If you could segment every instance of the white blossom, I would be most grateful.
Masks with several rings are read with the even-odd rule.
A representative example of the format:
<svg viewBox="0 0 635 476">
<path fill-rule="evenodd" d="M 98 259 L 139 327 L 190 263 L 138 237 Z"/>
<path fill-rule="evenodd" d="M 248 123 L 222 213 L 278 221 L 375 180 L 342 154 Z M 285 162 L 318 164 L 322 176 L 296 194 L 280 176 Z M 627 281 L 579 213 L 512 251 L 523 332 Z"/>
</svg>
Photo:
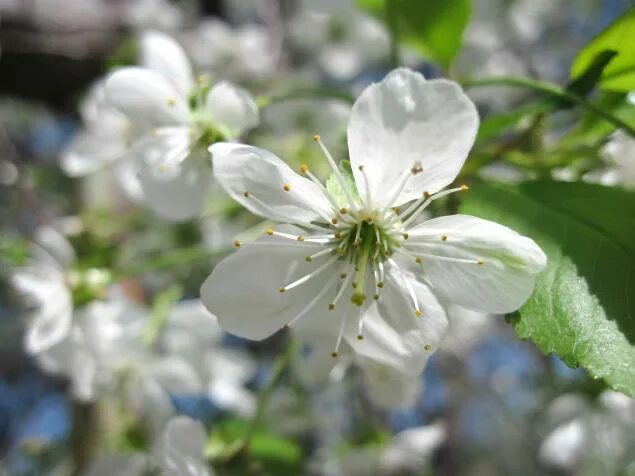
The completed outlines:
<svg viewBox="0 0 635 476">
<path fill-rule="evenodd" d="M 146 202 L 159 217 L 177 221 L 192 218 L 198 215 L 202 207 L 211 177 L 210 165 L 205 159 L 205 147 L 220 139 L 232 140 L 259 123 L 257 106 L 248 92 L 227 82 L 219 82 L 212 86 L 202 77 L 195 81 L 192 68 L 182 48 L 168 36 L 155 32 L 148 32 L 141 37 L 141 67 L 126 67 L 114 72 L 106 79 L 105 88 L 109 103 L 126 116 L 131 123 L 136 138 L 132 152 L 136 155 L 135 165 Z"/>
<path fill-rule="evenodd" d="M 348 127 L 348 143 L 353 179 L 347 179 L 317 135 L 316 138 L 334 172 L 326 189 L 305 165 L 298 175 L 271 152 L 245 145 L 218 142 L 210 148 L 216 179 L 232 197 L 256 215 L 287 224 L 272 230 L 252 244 L 237 243 L 239 251 L 219 263 L 200 289 L 203 302 L 218 317 L 222 329 L 243 337 L 260 341 L 284 326 L 331 344 L 332 356 L 337 357 L 344 342 L 353 348 L 358 358 L 372 362 L 369 368 L 380 376 L 374 383 L 385 386 L 392 369 L 412 377 L 419 374 L 432 351 L 436 350 L 448 326 L 443 303 L 451 302 L 473 310 L 500 313 L 513 311 L 523 304 L 532 292 L 535 274 L 544 268 L 547 259 L 537 244 L 503 226 L 471 216 L 455 215 L 433 219 L 417 224 L 418 217 L 431 202 L 450 193 L 467 189 L 463 186 L 443 191 L 456 177 L 472 145 L 478 125 L 478 115 L 473 105 L 456 84 L 445 80 L 426 81 L 421 75 L 406 69 L 396 69 L 381 82 L 368 87 L 354 104 Z"/>
</svg>

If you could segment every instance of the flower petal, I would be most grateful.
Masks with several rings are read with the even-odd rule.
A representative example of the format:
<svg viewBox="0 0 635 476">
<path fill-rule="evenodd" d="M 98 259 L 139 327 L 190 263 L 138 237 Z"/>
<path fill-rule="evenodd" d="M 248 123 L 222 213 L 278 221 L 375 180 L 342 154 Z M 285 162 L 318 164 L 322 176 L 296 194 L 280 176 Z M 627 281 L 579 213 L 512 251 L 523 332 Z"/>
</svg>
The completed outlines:
<svg viewBox="0 0 635 476">
<path fill-rule="evenodd" d="M 389 367 L 399 372 L 413 376 L 419 375 L 424 368 L 430 355 L 437 349 L 448 328 L 448 323 L 445 311 L 432 292 L 426 285 L 416 280 L 415 275 L 390 265 L 386 270 L 386 276 L 384 288 L 380 290 L 380 299 L 370 306 L 363 317 L 363 340 L 359 341 L 349 338 L 349 342 L 357 354 L 380 365 Z M 416 295 L 417 303 L 422 315 L 417 317 L 410 290 Z"/>
<path fill-rule="evenodd" d="M 348 128 L 348 141 L 351 163 L 360 195 L 365 196 L 365 182 L 358 167 L 363 165 L 367 174 L 373 202 L 382 206 L 396 205 L 421 196 L 423 191 L 434 193 L 452 182 L 461 168 L 473 143 L 478 127 L 479 120 L 476 108 L 456 83 L 445 80 L 426 81 L 422 75 L 404 68 L 400 68 L 390 73 L 384 80 L 367 88 L 354 104 Z M 411 177 L 395 203 L 388 203 L 394 195 L 404 175 L 418 162 L 424 171 Z"/>
<path fill-rule="evenodd" d="M 378 406 L 389 409 L 404 408 L 410 406 L 414 403 L 421 388 L 421 382 L 419 377 L 408 373 L 397 370 L 390 366 L 381 363 L 367 357 L 359 357 L 358 363 L 362 369 L 364 381 L 367 387 L 367 396 Z"/>
<path fill-rule="evenodd" d="M 167 79 L 155 72 L 147 69 L 135 67 L 127 67 L 114 72 L 107 79 L 105 85 L 106 94 L 109 102 L 128 117 L 138 129 L 143 131 L 156 127 L 182 124 L 188 122 L 188 108 L 185 100 Z"/>
<path fill-rule="evenodd" d="M 259 117 L 258 108 L 253 98 L 249 92 L 230 83 L 224 81 L 215 85 L 208 94 L 206 100 L 206 106 L 214 121 L 223 126 L 229 134 L 228 139 L 239 137 L 244 132 L 259 125 Z"/>
<path fill-rule="evenodd" d="M 194 84 L 194 82 L 191 65 L 184 51 L 178 43 L 172 37 L 156 31 L 148 31 L 143 34 L 140 40 L 140 64 L 144 67 L 156 72 L 172 83 L 172 84 L 182 97 L 188 97 Z"/>
<path fill-rule="evenodd" d="M 157 134 L 149 138 L 137 148 L 137 159 L 135 164 L 146 205 L 158 216 L 169 221 L 181 221 L 193 218 L 200 214 L 209 185 L 212 179 L 211 171 L 208 163 L 202 157 L 191 153 L 191 146 L 187 128 L 183 127 L 159 129 Z"/>
<path fill-rule="evenodd" d="M 237 201 L 253 213 L 273 220 L 289 223 L 304 224 L 316 221 L 324 221 L 332 212 L 328 199 L 318 185 L 296 173 L 285 163 L 271 152 L 251 146 L 227 143 L 216 143 L 209 148 L 212 156 L 214 175 L 223 188 Z"/>
<path fill-rule="evenodd" d="M 536 274 L 546 267 L 546 256 L 534 241 L 496 223 L 467 215 L 454 215 L 429 220 L 408 231 L 409 236 L 408 247 L 413 252 L 423 253 L 423 276 L 441 296 L 451 303 L 482 312 L 504 313 L 516 310 L 526 301 L 532 292 Z"/>
<path fill-rule="evenodd" d="M 66 174 L 72 177 L 79 177 L 93 173 L 111 164 L 115 161 L 123 157 L 127 149 L 126 143 L 121 138 L 114 135 L 100 134 L 96 134 L 89 130 L 85 130 L 76 135 L 62 153 L 61 158 L 61 164 L 62 168 Z"/>
<path fill-rule="evenodd" d="M 162 470 L 162 474 L 178 476 L 208 476 L 209 472 L 205 465 L 203 454 L 206 438 L 204 427 L 201 423 L 184 416 L 176 416 L 169 421 L 159 440 L 153 449 L 153 455 Z"/>
<path fill-rule="evenodd" d="M 281 293 L 279 289 L 314 271 L 329 258 L 324 257 L 308 263 L 305 256 L 320 250 L 321 246 L 287 240 L 273 236 L 264 236 L 253 245 L 244 245 L 235 253 L 219 263 L 201 287 L 201 299 L 210 312 L 216 315 L 222 328 L 226 331 L 248 339 L 261 340 L 271 335 L 302 314 L 302 320 L 322 319 L 324 323 L 334 322 L 328 311 L 328 304 L 334 293 L 336 269 L 326 269 L 303 284 Z"/>
</svg>

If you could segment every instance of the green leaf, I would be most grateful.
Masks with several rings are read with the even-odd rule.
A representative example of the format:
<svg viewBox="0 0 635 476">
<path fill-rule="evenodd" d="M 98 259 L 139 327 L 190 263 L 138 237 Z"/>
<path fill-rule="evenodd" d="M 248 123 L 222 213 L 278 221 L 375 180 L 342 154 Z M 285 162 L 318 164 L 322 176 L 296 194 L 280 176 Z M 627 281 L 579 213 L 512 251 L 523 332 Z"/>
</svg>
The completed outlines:
<svg viewBox="0 0 635 476">
<path fill-rule="evenodd" d="M 461 48 L 463 32 L 468 23 L 471 12 L 470 0 L 357 0 L 359 6 L 386 22 L 387 2 L 395 16 L 396 33 L 399 41 L 413 48 L 427 58 L 447 68 Z"/>
<path fill-rule="evenodd" d="M 552 101 L 545 99 L 541 99 L 520 107 L 512 111 L 493 115 L 487 117 L 481 122 L 478 133 L 477 138 L 478 143 L 486 142 L 502 133 L 514 128 L 524 119 L 530 116 L 550 111 L 554 107 Z"/>
<path fill-rule="evenodd" d="M 333 172 L 326 181 L 325 186 L 327 191 L 335 201 L 339 207 L 347 208 L 350 207 L 349 201 L 336 175 Z M 353 199 L 357 200 L 359 197 L 349 160 L 342 160 L 339 167 L 345 183 Z"/>
<path fill-rule="evenodd" d="M 603 69 L 599 84 L 601 88 L 615 91 L 628 92 L 635 89 L 635 8 L 632 7 L 623 15 L 610 25 L 592 40 L 579 52 L 572 65 L 570 74 L 571 78 L 580 78 L 585 72 L 589 70 L 600 54 L 605 51 L 612 51 L 617 52 L 617 56 Z"/>
<path fill-rule="evenodd" d="M 566 87 L 568 91 L 581 96 L 587 96 L 595 87 L 598 82 L 601 78 L 602 74 L 605 69 L 615 57 L 618 53 L 613 50 L 603 50 L 595 56 L 591 62 L 583 72 L 569 83 Z"/>
<path fill-rule="evenodd" d="M 504 224 L 534 239 L 548 255 L 548 267 L 538 277 L 533 295 L 520 310 L 520 317 L 513 323 L 519 337 L 531 339 L 544 353 L 556 352 L 568 365 L 585 367 L 593 378 L 603 378 L 610 386 L 631 396 L 635 396 L 635 204 L 635 194 L 617 189 L 581 183 L 564 183 L 544 181 L 527 183 L 514 187 L 482 184 L 475 186 L 462 205 L 461 211 Z"/>
</svg>

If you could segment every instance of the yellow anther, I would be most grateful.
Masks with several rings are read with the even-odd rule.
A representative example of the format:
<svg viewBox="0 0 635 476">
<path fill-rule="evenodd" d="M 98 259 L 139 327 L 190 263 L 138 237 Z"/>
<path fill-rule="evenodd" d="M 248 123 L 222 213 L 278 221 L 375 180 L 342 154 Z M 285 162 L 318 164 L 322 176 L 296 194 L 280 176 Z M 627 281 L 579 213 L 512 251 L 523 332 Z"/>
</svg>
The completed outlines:
<svg viewBox="0 0 635 476">
<path fill-rule="evenodd" d="M 347 273 L 341 273 L 340 276 L 341 279 L 345 279 L 347 277 Z"/>
<path fill-rule="evenodd" d="M 367 217 L 365 221 L 369 224 L 372 224 L 374 220 L 373 219 L 372 217 Z"/>
<path fill-rule="evenodd" d="M 233 243 L 235 247 L 239 248 L 242 244 L 242 242 L 238 240 L 235 240 Z"/>
<path fill-rule="evenodd" d="M 302 174 L 306 174 L 308 172 L 309 168 L 306 164 L 302 164 L 300 167 L 300 171 Z"/>
<path fill-rule="evenodd" d="M 418 309 L 415 310 L 415 315 L 416 317 L 420 317 L 422 316 L 422 312 Z"/>
<path fill-rule="evenodd" d="M 407 233 L 403 233 L 402 235 L 404 239 L 404 240 L 408 240 L 409 236 L 409 234 Z"/>
<path fill-rule="evenodd" d="M 291 190 L 291 186 L 290 185 L 285 183 L 282 188 L 284 189 L 282 190 L 289 192 Z"/>
<path fill-rule="evenodd" d="M 352 285 L 353 288 L 357 288 L 357 283 L 355 282 L 353 282 Z"/>
<path fill-rule="evenodd" d="M 336 352 L 332 352 L 331 355 L 333 358 L 337 358 L 338 357 L 338 353 Z"/>
<path fill-rule="evenodd" d="M 317 142 L 321 140 L 321 139 L 320 135 L 317 135 L 317 134 L 313 136 L 313 140 Z"/>
<path fill-rule="evenodd" d="M 414 175 L 421 173 L 423 170 L 421 163 L 417 162 L 418 163 L 415 163 L 411 169 L 411 173 Z"/>
<path fill-rule="evenodd" d="M 167 170 L 167 166 L 163 163 L 160 163 L 158 167 L 159 172 L 163 173 Z"/>
<path fill-rule="evenodd" d="M 378 281 L 380 282 L 377 282 L 377 287 L 381 289 L 382 288 L 384 287 L 384 283 L 382 281 Z"/>
<path fill-rule="evenodd" d="M 197 83 L 200 85 L 207 83 L 207 76 L 202 74 L 201 74 L 197 76 Z"/>
<path fill-rule="evenodd" d="M 478 259 L 477 262 L 478 265 L 483 265 L 484 263 L 485 262 L 481 259 Z"/>
<path fill-rule="evenodd" d="M 332 224 L 335 225 L 338 223 L 338 219 L 336 218 L 332 218 L 331 221 Z"/>
<path fill-rule="evenodd" d="M 423 196 L 426 200 L 427 199 L 432 195 L 429 192 L 425 191 L 423 192 Z"/>
<path fill-rule="evenodd" d="M 249 192 L 245 191 L 243 194 L 243 196 L 247 198 L 248 196 L 249 198 Z"/>
<path fill-rule="evenodd" d="M 429 344 L 425 344 L 424 346 L 424 350 L 428 351 L 431 350 L 432 346 Z"/>
<path fill-rule="evenodd" d="M 297 241 L 303 242 L 306 239 L 302 236 L 298 236 L 297 239 Z"/>
<path fill-rule="evenodd" d="M 460 186 L 460 191 L 469 191 L 469 186 L 464 184 Z"/>
<path fill-rule="evenodd" d="M 341 232 L 335 232 L 334 237 L 337 239 L 341 238 Z"/>
<path fill-rule="evenodd" d="M 394 207 L 393 210 L 395 214 L 400 214 L 401 212 L 401 208 L 399 207 Z"/>
<path fill-rule="evenodd" d="M 286 289 L 284 287 L 280 287 L 282 288 L 279 288 L 279 292 L 282 293 L 284 293 Z"/>
<path fill-rule="evenodd" d="M 442 235 L 441 236 L 441 240 L 443 241 L 447 241 L 448 237 L 448 236 L 444 234 Z"/>
<path fill-rule="evenodd" d="M 328 305 L 328 307 L 329 311 L 333 311 L 335 308 L 335 304 L 332 303 Z"/>
<path fill-rule="evenodd" d="M 339 214 L 344 214 L 348 213 L 348 209 L 346 208 L 340 208 L 339 212 L 341 213 Z"/>
<path fill-rule="evenodd" d="M 288 330 L 289 326 L 288 324 L 284 324 L 282 327 L 282 329 L 286 330 L 287 328 Z"/>
<path fill-rule="evenodd" d="M 374 301 L 375 300 L 378 300 L 380 296 L 379 294 L 375 293 L 373 296 Z"/>
<path fill-rule="evenodd" d="M 420 257 L 416 257 L 415 262 L 418 264 L 422 264 L 422 259 Z"/>
<path fill-rule="evenodd" d="M 305 261 L 310 262 L 314 261 L 312 260 L 314 259 L 310 256 L 306 256 L 305 259 Z"/>
<path fill-rule="evenodd" d="M 271 236 L 272 235 L 274 234 L 274 230 L 270 228 L 266 230 L 266 233 Z"/>
<path fill-rule="evenodd" d="M 361 340 L 360 341 L 364 339 L 363 335 L 359 334 L 358 336 L 357 334 L 357 340 Z"/>
<path fill-rule="evenodd" d="M 360 165 L 359 167 L 358 165 L 358 170 L 361 171 L 365 170 L 364 169 L 364 165 Z"/>
</svg>

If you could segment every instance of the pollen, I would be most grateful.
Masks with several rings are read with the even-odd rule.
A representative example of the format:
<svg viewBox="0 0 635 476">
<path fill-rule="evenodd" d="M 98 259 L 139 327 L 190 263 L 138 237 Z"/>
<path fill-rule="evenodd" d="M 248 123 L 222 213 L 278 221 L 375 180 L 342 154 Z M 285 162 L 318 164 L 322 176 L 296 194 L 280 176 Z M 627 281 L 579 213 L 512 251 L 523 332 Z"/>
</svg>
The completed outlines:
<svg viewBox="0 0 635 476">
<path fill-rule="evenodd" d="M 484 261 L 482 259 L 478 259 L 477 262 L 478 265 L 480 266 L 484 264 Z"/>
<path fill-rule="evenodd" d="M 282 293 L 284 293 L 286 289 L 284 288 L 286 287 L 281 287 L 280 289 L 279 287 L 279 292 Z"/>
<path fill-rule="evenodd" d="M 249 192 L 245 191 L 243 194 L 244 197 L 248 198 L 249 196 Z"/>
<path fill-rule="evenodd" d="M 313 136 L 313 140 L 317 142 L 319 142 L 321 139 L 320 135 L 317 135 L 317 134 Z"/>
<path fill-rule="evenodd" d="M 314 259 L 310 256 L 306 256 L 305 259 L 305 261 L 310 262 L 314 261 L 312 260 Z"/>
<path fill-rule="evenodd" d="M 422 264 L 422 259 L 419 257 L 418 256 L 415 260 L 416 263 L 418 264 Z"/>
<path fill-rule="evenodd" d="M 360 341 L 364 339 L 363 335 L 359 334 L 358 336 L 357 334 L 357 340 L 361 340 Z"/>
<path fill-rule="evenodd" d="M 284 191 L 289 192 L 291 190 L 291 186 L 289 184 L 285 183 L 282 188 L 283 188 Z"/>
<path fill-rule="evenodd" d="M 424 346 L 424 350 L 428 351 L 432 349 L 432 346 L 429 344 L 425 344 Z"/>
<path fill-rule="evenodd" d="M 332 224 L 335 225 L 338 223 L 338 219 L 336 218 L 332 218 L 331 221 Z"/>
<path fill-rule="evenodd" d="M 332 303 L 328 305 L 328 307 L 329 311 L 333 311 L 335 308 L 335 304 Z"/>
<path fill-rule="evenodd" d="M 460 191 L 466 192 L 469 191 L 469 186 L 465 184 L 464 184 L 460 186 Z"/>
<path fill-rule="evenodd" d="M 447 241 L 448 237 L 448 236 L 444 234 L 442 235 L 441 236 L 441 240 L 443 241 Z"/>
<path fill-rule="evenodd" d="M 297 241 L 303 242 L 306 239 L 302 236 L 298 236 L 297 239 Z"/>
<path fill-rule="evenodd" d="M 339 212 L 341 213 L 339 214 L 346 214 L 348 213 L 348 209 L 346 208 L 340 208 Z"/>
<path fill-rule="evenodd" d="M 302 174 L 307 174 L 309 168 L 306 164 L 302 164 L 299 169 Z"/>
<path fill-rule="evenodd" d="M 403 233 L 402 235 L 404 239 L 404 240 L 408 240 L 409 236 L 409 234 L 407 233 Z"/>
<path fill-rule="evenodd" d="M 415 310 L 415 315 L 416 317 L 420 317 L 422 316 L 422 312 L 418 309 Z"/>
<path fill-rule="evenodd" d="M 333 358 L 337 358 L 338 356 L 338 352 L 335 352 L 335 351 L 331 353 L 331 355 Z"/>
<path fill-rule="evenodd" d="M 269 227 L 266 231 L 267 234 L 270 235 L 270 236 L 274 234 L 274 230 L 270 228 Z"/>
<path fill-rule="evenodd" d="M 341 273 L 340 276 L 341 279 L 345 279 L 347 277 L 347 273 Z"/>
<path fill-rule="evenodd" d="M 242 243 L 241 241 L 237 240 L 236 239 L 233 243 L 234 246 L 238 248 L 241 247 Z"/>
</svg>

